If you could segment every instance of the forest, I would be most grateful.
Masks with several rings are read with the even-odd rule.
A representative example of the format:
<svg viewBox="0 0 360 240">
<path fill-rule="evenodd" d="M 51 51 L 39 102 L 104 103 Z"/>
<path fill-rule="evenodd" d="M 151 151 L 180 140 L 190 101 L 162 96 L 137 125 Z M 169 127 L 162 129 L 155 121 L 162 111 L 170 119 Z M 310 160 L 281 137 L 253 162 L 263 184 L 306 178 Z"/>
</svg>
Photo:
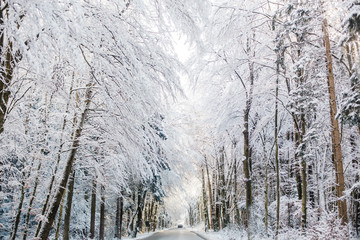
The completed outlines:
<svg viewBox="0 0 360 240">
<path fill-rule="evenodd" d="M 232 230 L 231 239 L 359 239 L 360 232 L 360 0 L 113 0 L 0 0 L 0 239 L 64 239 L 110 239 L 135 238 L 140 234 L 178 226 L 180 214 L 184 213 L 184 223 L 189 227 L 201 226 L 202 231 L 220 233 Z"/>
</svg>

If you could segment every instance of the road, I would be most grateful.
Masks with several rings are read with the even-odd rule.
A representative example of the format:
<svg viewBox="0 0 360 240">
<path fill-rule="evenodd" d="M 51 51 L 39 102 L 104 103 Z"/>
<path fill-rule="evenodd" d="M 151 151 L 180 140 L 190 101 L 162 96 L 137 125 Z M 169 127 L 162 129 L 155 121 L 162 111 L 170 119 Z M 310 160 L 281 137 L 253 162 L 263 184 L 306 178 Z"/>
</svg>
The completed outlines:
<svg viewBox="0 0 360 240">
<path fill-rule="evenodd" d="M 174 230 L 169 230 L 162 232 L 156 233 L 148 237 L 143 239 L 144 240 L 205 240 L 194 233 L 193 233 L 184 229 L 172 229 Z"/>
</svg>

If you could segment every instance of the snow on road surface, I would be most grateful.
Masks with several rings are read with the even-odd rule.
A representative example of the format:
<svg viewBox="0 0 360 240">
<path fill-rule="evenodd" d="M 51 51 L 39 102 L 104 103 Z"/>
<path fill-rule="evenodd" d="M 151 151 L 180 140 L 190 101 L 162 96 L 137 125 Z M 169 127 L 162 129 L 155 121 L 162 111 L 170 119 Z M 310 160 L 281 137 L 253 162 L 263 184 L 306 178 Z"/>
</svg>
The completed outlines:
<svg viewBox="0 0 360 240">
<path fill-rule="evenodd" d="M 159 232 L 152 235 L 146 238 L 143 238 L 143 240 L 204 240 L 204 238 L 199 237 L 199 236 L 192 232 L 188 231 L 184 229 L 174 229 L 172 230 L 165 231 L 163 232 Z"/>
</svg>

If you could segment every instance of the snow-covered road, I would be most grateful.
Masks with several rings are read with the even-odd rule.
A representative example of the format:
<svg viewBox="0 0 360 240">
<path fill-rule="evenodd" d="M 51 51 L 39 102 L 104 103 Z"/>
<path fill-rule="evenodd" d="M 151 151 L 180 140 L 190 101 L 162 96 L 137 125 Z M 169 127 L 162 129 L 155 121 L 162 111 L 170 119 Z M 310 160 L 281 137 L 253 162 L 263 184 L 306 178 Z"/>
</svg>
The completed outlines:
<svg viewBox="0 0 360 240">
<path fill-rule="evenodd" d="M 156 233 L 148 237 L 143 239 L 144 240 L 201 240 L 205 239 L 200 237 L 194 233 L 191 232 L 184 229 L 172 229 L 174 230 L 170 230 L 162 232 Z"/>
</svg>

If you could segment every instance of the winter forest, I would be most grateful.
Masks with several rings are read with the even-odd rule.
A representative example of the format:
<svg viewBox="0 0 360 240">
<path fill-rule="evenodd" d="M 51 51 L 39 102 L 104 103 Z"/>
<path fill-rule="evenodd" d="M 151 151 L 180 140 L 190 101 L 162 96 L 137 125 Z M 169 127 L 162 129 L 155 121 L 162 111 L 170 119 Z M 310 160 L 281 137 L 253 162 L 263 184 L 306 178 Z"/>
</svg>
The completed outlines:
<svg viewBox="0 0 360 240">
<path fill-rule="evenodd" d="M 183 224 L 189 228 L 197 228 L 204 233 L 217 233 L 227 239 L 359 239 L 360 232 L 360 0 L 78 0 L 0 0 L 0 239 L 125 239 Z"/>
</svg>

